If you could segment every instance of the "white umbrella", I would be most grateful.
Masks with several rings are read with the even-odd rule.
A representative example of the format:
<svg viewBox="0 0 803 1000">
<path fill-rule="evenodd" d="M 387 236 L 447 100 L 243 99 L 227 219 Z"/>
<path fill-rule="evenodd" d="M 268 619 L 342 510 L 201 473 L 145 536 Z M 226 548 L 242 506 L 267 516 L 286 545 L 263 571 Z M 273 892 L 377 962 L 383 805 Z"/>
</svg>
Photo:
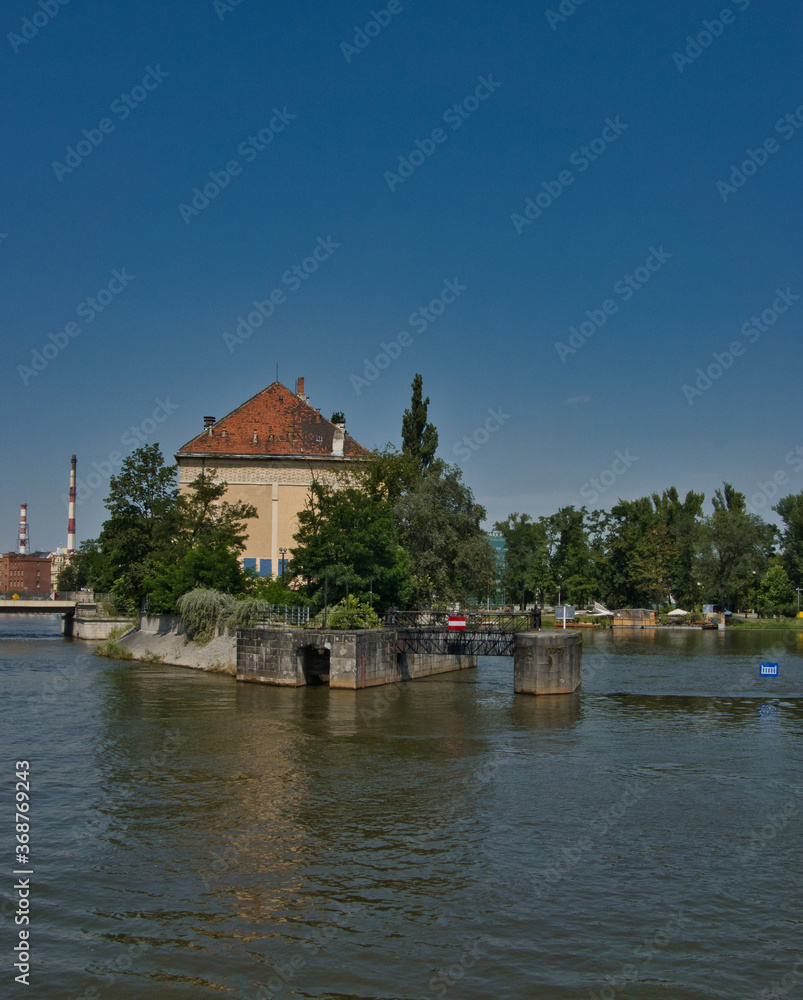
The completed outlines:
<svg viewBox="0 0 803 1000">
<path fill-rule="evenodd" d="M 676 616 L 686 616 L 691 613 L 679 608 L 677 608 L 669 613 L 669 617 Z"/>
</svg>

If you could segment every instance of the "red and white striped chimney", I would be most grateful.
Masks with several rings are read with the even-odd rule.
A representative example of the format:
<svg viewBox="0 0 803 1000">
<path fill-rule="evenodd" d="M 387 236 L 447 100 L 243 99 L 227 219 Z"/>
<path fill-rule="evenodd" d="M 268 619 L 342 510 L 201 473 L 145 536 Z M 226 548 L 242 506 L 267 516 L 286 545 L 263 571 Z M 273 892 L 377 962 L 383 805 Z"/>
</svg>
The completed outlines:
<svg viewBox="0 0 803 1000">
<path fill-rule="evenodd" d="M 76 500 L 76 476 L 77 460 L 76 455 L 71 455 L 71 462 L 68 519 L 68 526 L 67 549 L 68 554 L 73 554 L 75 550 L 76 535 L 75 526 Z"/>
<path fill-rule="evenodd" d="M 24 555 L 29 554 L 27 516 L 27 503 L 21 503 L 20 512 L 19 539 L 19 554 Z"/>
</svg>

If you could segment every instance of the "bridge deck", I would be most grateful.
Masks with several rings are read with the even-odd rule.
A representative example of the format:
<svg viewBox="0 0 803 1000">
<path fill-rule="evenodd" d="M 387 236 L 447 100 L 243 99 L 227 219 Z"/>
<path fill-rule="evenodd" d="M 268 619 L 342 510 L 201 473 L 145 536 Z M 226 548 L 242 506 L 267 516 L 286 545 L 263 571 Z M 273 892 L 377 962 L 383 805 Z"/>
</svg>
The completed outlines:
<svg viewBox="0 0 803 1000">
<path fill-rule="evenodd" d="M 514 656 L 516 632 L 470 630 L 450 631 L 442 629 L 397 629 L 397 652 L 487 656 Z"/>
<path fill-rule="evenodd" d="M 65 614 L 74 614 L 76 607 L 76 603 L 71 601 L 33 600 L 0 600 L 0 612 L 13 613 Z"/>
</svg>

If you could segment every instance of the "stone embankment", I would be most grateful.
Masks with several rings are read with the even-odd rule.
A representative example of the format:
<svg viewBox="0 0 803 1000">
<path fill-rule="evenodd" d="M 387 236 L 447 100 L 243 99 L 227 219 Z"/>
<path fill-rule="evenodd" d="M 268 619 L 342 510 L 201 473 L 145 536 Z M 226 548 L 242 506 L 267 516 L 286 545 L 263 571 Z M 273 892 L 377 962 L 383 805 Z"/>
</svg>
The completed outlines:
<svg viewBox="0 0 803 1000">
<path fill-rule="evenodd" d="M 134 659 L 149 662 L 157 662 L 236 676 L 236 637 L 227 633 L 215 636 L 209 643 L 202 645 L 189 641 L 178 616 L 172 615 L 149 616 L 142 615 L 139 627 L 129 632 L 117 641 L 118 645 L 128 650 Z"/>
</svg>

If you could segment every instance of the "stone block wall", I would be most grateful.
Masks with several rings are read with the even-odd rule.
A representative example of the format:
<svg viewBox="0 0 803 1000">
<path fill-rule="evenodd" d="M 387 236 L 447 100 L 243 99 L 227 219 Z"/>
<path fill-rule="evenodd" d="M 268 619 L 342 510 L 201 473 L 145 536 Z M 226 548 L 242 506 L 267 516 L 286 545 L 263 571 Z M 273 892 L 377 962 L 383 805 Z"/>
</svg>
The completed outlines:
<svg viewBox="0 0 803 1000">
<path fill-rule="evenodd" d="M 582 642 L 580 633 L 560 631 L 553 632 L 523 633 L 517 634 L 514 656 L 514 692 L 541 695 L 572 693 L 580 687 L 582 678 Z"/>
</svg>

